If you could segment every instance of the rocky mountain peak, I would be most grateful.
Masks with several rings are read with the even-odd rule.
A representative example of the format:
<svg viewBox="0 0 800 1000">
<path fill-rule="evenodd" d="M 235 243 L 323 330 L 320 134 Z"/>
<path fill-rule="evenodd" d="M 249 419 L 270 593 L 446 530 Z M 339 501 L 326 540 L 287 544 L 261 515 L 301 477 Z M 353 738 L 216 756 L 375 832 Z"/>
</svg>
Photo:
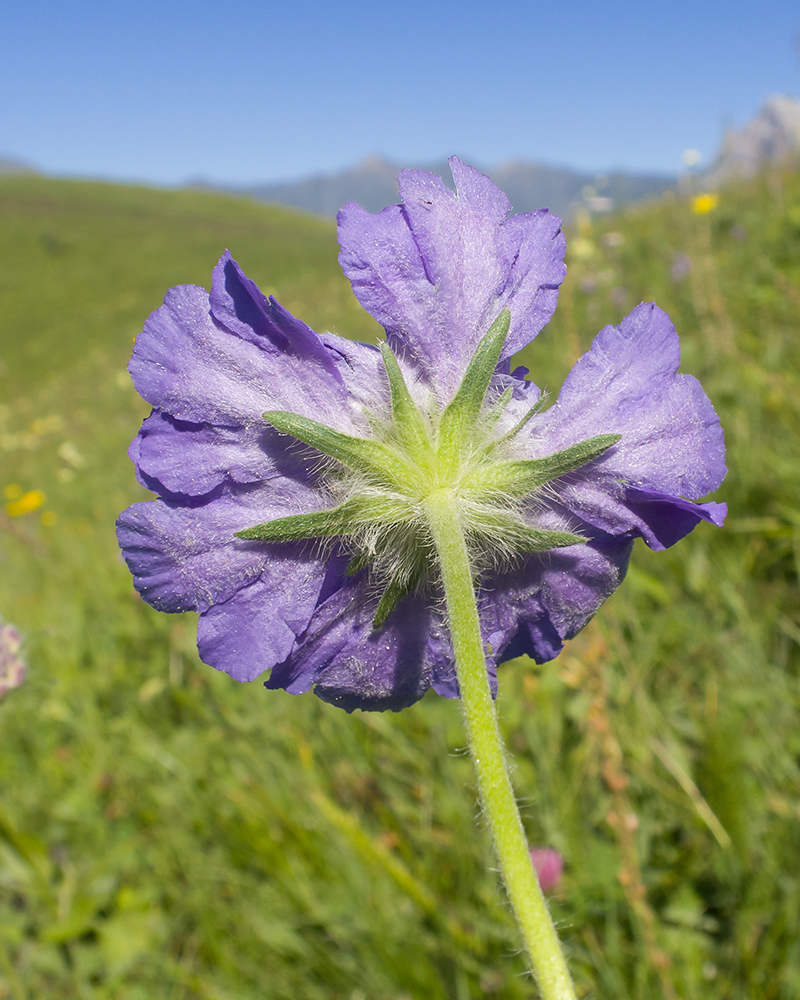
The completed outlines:
<svg viewBox="0 0 800 1000">
<path fill-rule="evenodd" d="M 736 177 L 751 177 L 762 167 L 769 163 L 777 163 L 800 153 L 800 101 L 788 96 L 775 95 L 766 100 L 758 114 L 739 129 L 727 129 L 718 155 L 709 173 L 709 178 L 717 183 Z"/>
</svg>

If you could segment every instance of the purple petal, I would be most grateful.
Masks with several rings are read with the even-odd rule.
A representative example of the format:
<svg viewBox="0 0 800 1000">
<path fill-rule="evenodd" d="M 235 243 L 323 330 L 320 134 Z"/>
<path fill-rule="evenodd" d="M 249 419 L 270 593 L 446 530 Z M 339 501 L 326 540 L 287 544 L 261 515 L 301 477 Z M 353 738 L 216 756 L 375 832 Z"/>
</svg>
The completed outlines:
<svg viewBox="0 0 800 1000">
<path fill-rule="evenodd" d="M 354 432 L 364 424 L 363 418 L 352 406 L 330 354 L 316 335 L 272 300 L 255 301 L 253 287 L 229 259 L 223 258 L 214 275 L 213 305 L 205 291 L 195 286 L 179 286 L 168 291 L 163 307 L 152 313 L 137 340 L 129 369 L 139 394 L 154 406 L 183 421 L 228 426 L 263 426 L 263 413 L 270 409 L 283 409 L 309 416 L 345 431 Z M 212 304 L 219 318 L 211 314 Z"/>
<path fill-rule="evenodd" d="M 280 561 L 289 581 L 298 564 L 322 563 L 312 555 L 310 545 L 268 545 L 236 539 L 235 532 L 273 518 L 319 507 L 319 497 L 309 489 L 284 479 L 268 487 L 224 492 L 201 504 L 193 505 L 174 497 L 171 502 L 160 500 L 135 504 L 122 513 L 117 523 L 117 536 L 137 589 L 145 600 L 158 610 L 176 612 L 191 610 L 204 611 L 213 605 L 227 601 L 239 590 L 256 580 L 272 562 Z"/>
<path fill-rule="evenodd" d="M 289 476 L 304 483 L 309 482 L 316 460 L 286 443 L 287 439 L 264 422 L 241 427 L 216 426 L 179 421 L 161 411 L 155 411 L 144 422 L 129 452 L 145 484 L 159 492 L 178 493 L 191 496 L 201 496 L 212 491 L 227 480 L 243 484 L 261 483 L 282 476 Z"/>
<path fill-rule="evenodd" d="M 554 658 L 563 649 L 563 642 L 572 637 L 585 626 L 602 603 L 614 592 L 624 578 L 633 542 L 628 539 L 616 539 L 606 536 L 587 543 L 528 557 L 520 567 L 487 582 L 480 595 L 480 613 L 484 637 L 491 645 L 495 659 L 502 661 L 525 654 L 542 663 Z"/>
<path fill-rule="evenodd" d="M 372 411 L 385 409 L 388 398 L 388 383 L 379 348 L 375 346 L 349 340 L 330 333 L 321 333 L 320 339 L 329 353 L 347 390 L 351 406 L 356 405 L 363 411 L 363 407 Z"/>
<path fill-rule="evenodd" d="M 530 457 L 541 457 L 598 434 L 619 433 L 622 439 L 595 462 L 551 485 L 561 504 L 582 519 L 608 533 L 641 532 L 652 547 L 663 547 L 656 531 L 650 529 L 631 488 L 660 496 L 664 505 L 672 498 L 677 504 L 670 529 L 665 529 L 665 538 L 673 537 L 680 524 L 685 534 L 704 514 L 691 515 L 691 506 L 679 498 L 698 498 L 719 487 L 725 474 L 723 433 L 713 406 L 695 377 L 676 373 L 680 358 L 678 337 L 668 316 L 652 304 L 641 304 L 617 327 L 607 327 L 597 336 L 589 352 L 579 360 L 565 382 L 555 406 L 532 421 L 524 445 Z M 657 517 L 656 507 L 647 508 Z"/>
<path fill-rule="evenodd" d="M 304 693 L 315 685 L 315 693 L 323 699 L 348 710 L 399 710 L 417 701 L 431 685 L 432 667 L 426 650 L 432 611 L 422 599 L 408 597 L 400 603 L 381 630 L 375 631 L 372 626 L 377 600 L 366 581 L 357 578 L 348 581 L 317 609 L 307 631 L 285 662 L 275 668 L 265 686 L 271 689 L 282 688 L 294 694 Z"/>
<path fill-rule="evenodd" d="M 648 545 L 656 550 L 668 548 L 693 530 L 700 521 L 706 521 L 722 527 L 727 511 L 727 504 L 714 502 L 696 503 L 677 497 L 643 489 L 629 488 L 625 495 L 625 502 L 632 513 L 641 520 L 640 530 Z"/>
<path fill-rule="evenodd" d="M 607 326 L 596 337 L 590 350 L 578 361 L 564 383 L 556 405 L 543 416 L 548 428 L 542 439 L 553 451 L 600 433 L 620 433 L 623 439 L 596 464 L 606 476 L 625 479 L 629 484 L 696 499 L 718 488 L 725 475 L 723 432 L 713 406 L 695 377 L 676 373 L 680 360 L 679 340 L 669 316 L 652 303 L 642 303 L 617 327 Z"/>
<path fill-rule="evenodd" d="M 510 308 L 512 319 L 504 358 L 531 341 L 552 315 L 563 276 L 564 241 L 558 218 L 544 211 L 508 218 L 510 203 L 492 182 L 476 170 L 452 157 L 451 165 L 458 193 L 452 193 L 437 176 L 420 170 L 403 171 L 398 179 L 404 206 L 393 206 L 374 216 L 350 202 L 339 214 L 340 262 L 362 304 L 386 329 L 390 343 L 409 354 L 445 401 L 452 396 L 481 337 L 504 307 Z"/>
<path fill-rule="evenodd" d="M 269 352 L 294 357 L 304 366 L 325 371 L 334 382 L 339 380 L 337 368 L 317 334 L 303 322 L 293 316 L 272 297 L 266 298 L 254 281 L 247 277 L 227 250 L 214 269 L 212 276 L 212 288 L 209 298 L 211 316 L 227 330 Z"/>
<path fill-rule="evenodd" d="M 317 560 L 304 561 L 273 554 L 256 580 L 238 590 L 227 601 L 213 605 L 201 615 L 198 624 L 198 650 L 202 660 L 215 668 L 226 672 L 239 681 L 250 681 L 288 656 L 296 639 L 307 627 L 315 608 L 325 572 L 324 564 Z"/>
</svg>

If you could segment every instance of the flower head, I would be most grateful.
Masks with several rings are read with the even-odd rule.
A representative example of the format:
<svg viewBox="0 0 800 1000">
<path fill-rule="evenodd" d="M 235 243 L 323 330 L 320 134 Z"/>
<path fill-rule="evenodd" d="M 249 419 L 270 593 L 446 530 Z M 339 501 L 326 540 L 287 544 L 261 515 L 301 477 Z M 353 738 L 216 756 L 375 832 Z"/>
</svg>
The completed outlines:
<svg viewBox="0 0 800 1000">
<path fill-rule="evenodd" d="M 699 194 L 692 199 L 692 209 L 694 213 L 700 215 L 707 214 L 715 209 L 719 202 L 719 196 L 715 193 L 709 192 Z"/>
<path fill-rule="evenodd" d="M 398 179 L 403 203 L 373 216 L 351 202 L 339 213 L 340 262 L 363 306 L 386 328 L 381 350 L 315 332 L 258 289 L 226 252 L 213 272 L 211 293 L 191 285 L 172 289 L 137 340 L 130 370 L 139 393 L 154 407 L 129 451 L 141 481 L 159 496 L 125 510 L 118 522 L 119 541 L 142 597 L 163 612 L 199 611 L 198 644 L 202 659 L 242 681 L 271 670 L 266 686 L 298 693 L 310 690 L 345 709 L 402 709 L 431 688 L 448 697 L 458 693 L 426 512 L 429 498 L 443 492 L 456 500 L 474 567 L 490 679 L 499 662 L 525 653 L 542 662 L 555 656 L 621 582 L 635 536 L 657 549 L 671 545 L 704 519 L 721 524 L 725 505 L 692 502 L 719 486 L 725 472 L 722 433 L 714 410 L 695 378 L 678 374 L 679 340 L 666 314 L 643 303 L 617 327 L 606 327 L 576 365 L 549 410 L 523 369 L 510 372 L 509 357 L 536 337 L 555 309 L 565 247 L 559 220 L 546 211 L 510 216 L 508 200 L 486 177 L 453 157 L 454 193 L 427 171 L 403 171 Z"/>
<path fill-rule="evenodd" d="M 542 891 L 546 893 L 551 891 L 557 887 L 563 874 L 564 862 L 563 858 L 557 850 L 547 847 L 530 848 L 529 852 Z"/>
<path fill-rule="evenodd" d="M 22 516 L 38 509 L 45 503 L 45 494 L 40 490 L 31 490 L 20 494 L 6 504 L 6 511 L 9 516 L 14 517 Z"/>
<path fill-rule="evenodd" d="M 22 642 L 18 631 L 13 625 L 0 622 L 0 698 L 4 697 L 11 689 L 18 687 L 23 683 L 26 671 L 25 664 L 20 654 Z"/>
</svg>

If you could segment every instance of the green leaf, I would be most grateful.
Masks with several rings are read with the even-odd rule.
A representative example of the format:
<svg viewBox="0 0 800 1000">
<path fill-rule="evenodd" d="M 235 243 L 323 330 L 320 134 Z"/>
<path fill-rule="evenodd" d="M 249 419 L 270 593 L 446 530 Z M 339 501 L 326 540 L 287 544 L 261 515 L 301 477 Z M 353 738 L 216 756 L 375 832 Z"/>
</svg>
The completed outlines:
<svg viewBox="0 0 800 1000">
<path fill-rule="evenodd" d="M 503 309 L 479 344 L 468 366 L 460 386 L 455 395 L 444 411 L 440 422 L 438 440 L 438 450 L 445 467 L 457 465 L 465 437 L 472 429 L 479 416 L 489 384 L 498 364 L 510 325 L 510 311 Z"/>
<path fill-rule="evenodd" d="M 353 533 L 360 527 L 378 524 L 399 524 L 406 523 L 415 518 L 413 506 L 400 499 L 365 494 L 347 501 L 330 509 L 283 517 L 236 532 L 235 537 L 249 540 L 279 542 L 346 535 Z"/>
<path fill-rule="evenodd" d="M 374 554 L 366 550 L 362 550 L 354 555 L 348 564 L 345 570 L 345 576 L 349 577 L 357 574 L 367 567 L 375 558 Z"/>
<path fill-rule="evenodd" d="M 577 469 L 599 457 L 620 440 L 623 435 L 617 434 L 606 434 L 596 436 L 571 446 L 544 458 L 521 463 L 530 468 L 539 485 L 559 477 Z"/>
<path fill-rule="evenodd" d="M 500 491 L 513 496 L 522 496 L 534 491 L 543 484 L 575 470 L 600 456 L 622 438 L 618 433 L 597 436 L 578 443 L 544 458 L 496 463 L 481 469 L 473 486 L 480 492 Z"/>
<path fill-rule="evenodd" d="M 353 516 L 358 505 L 351 500 L 343 504 L 328 510 L 297 515 L 291 515 L 253 526 L 235 533 L 235 537 L 247 540 L 281 542 L 313 538 L 331 537 L 349 533 L 353 526 Z"/>
<path fill-rule="evenodd" d="M 429 466 L 433 456 L 430 437 L 426 421 L 420 412 L 411 396 L 399 365 L 393 353 L 386 343 L 381 343 L 380 347 L 384 365 L 389 382 L 395 429 L 401 444 L 419 462 Z"/>
<path fill-rule="evenodd" d="M 514 439 L 533 417 L 542 411 L 545 406 L 547 399 L 547 393 L 543 392 L 538 400 L 516 424 L 496 442 L 498 444 L 507 442 Z"/>
<path fill-rule="evenodd" d="M 510 441 L 514 439 L 533 417 L 542 411 L 545 407 L 548 396 L 547 392 L 543 392 L 537 401 L 510 430 L 498 438 L 489 442 L 483 449 L 483 455 L 489 457 Z"/>
<path fill-rule="evenodd" d="M 284 411 L 269 411 L 263 414 L 264 418 L 281 432 L 293 436 L 351 469 L 366 473 L 392 485 L 406 487 L 417 478 L 414 469 L 396 453 L 379 442 L 345 434 L 304 416 Z"/>
<path fill-rule="evenodd" d="M 401 600 L 413 590 L 413 582 L 407 580 L 402 582 L 395 578 L 389 583 L 380 600 L 373 621 L 373 629 L 380 629 Z"/>
<path fill-rule="evenodd" d="M 493 549 L 507 552 L 545 552 L 549 549 L 561 549 L 571 545 L 577 545 L 587 540 L 581 535 L 577 535 L 570 531 L 554 531 L 544 528 L 535 528 L 521 520 L 513 514 L 489 509 L 481 512 L 474 507 L 467 522 L 467 532 L 473 534 L 478 541 L 488 541 Z"/>
<path fill-rule="evenodd" d="M 580 544 L 586 542 L 586 538 L 576 534 L 564 531 L 549 530 L 520 526 L 513 534 L 514 547 L 521 552 L 538 552 Z"/>
<path fill-rule="evenodd" d="M 484 417 L 482 424 L 485 433 L 489 433 L 502 416 L 510 401 L 513 394 L 513 386 L 508 386 L 492 406 L 488 413 Z"/>
</svg>

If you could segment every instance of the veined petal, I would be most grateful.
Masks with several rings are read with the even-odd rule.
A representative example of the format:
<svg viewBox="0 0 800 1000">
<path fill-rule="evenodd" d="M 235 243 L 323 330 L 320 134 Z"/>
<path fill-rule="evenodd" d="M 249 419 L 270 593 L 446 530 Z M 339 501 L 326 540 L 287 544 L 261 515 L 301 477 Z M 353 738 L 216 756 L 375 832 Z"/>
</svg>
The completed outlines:
<svg viewBox="0 0 800 1000">
<path fill-rule="evenodd" d="M 181 421 L 157 410 L 144 421 L 130 454 L 146 484 L 159 493 L 176 493 L 192 496 L 201 496 L 211 492 L 227 480 L 242 484 L 254 484 L 284 476 L 310 484 L 314 462 L 312 458 L 287 445 L 285 438 L 263 420 L 244 426 L 227 427 Z"/>
<path fill-rule="evenodd" d="M 152 405 L 183 421 L 228 426 L 245 426 L 259 422 L 266 409 L 283 409 L 315 417 L 345 432 L 363 431 L 365 422 L 359 408 L 352 406 L 335 362 L 316 334 L 272 300 L 257 301 L 248 281 L 230 258 L 223 257 L 215 272 L 211 297 L 199 286 L 181 285 L 168 291 L 163 306 L 151 314 L 136 342 L 129 370 L 139 393 Z"/>
<path fill-rule="evenodd" d="M 647 545 L 654 550 L 662 550 L 674 544 L 690 532 L 703 520 L 721 526 L 727 512 L 727 504 L 714 502 L 698 503 L 668 494 L 625 485 L 602 477 L 593 482 L 588 475 L 580 481 L 572 482 L 559 487 L 561 498 L 573 513 L 578 513 L 591 526 L 611 535 L 628 535 L 632 533 L 641 536 Z"/>
<path fill-rule="evenodd" d="M 688 531 L 705 516 L 701 513 L 691 516 L 691 505 L 681 498 L 700 498 L 719 486 L 725 474 L 723 432 L 713 406 L 695 377 L 676 373 L 681 358 L 678 337 L 668 316 L 653 304 L 641 304 L 617 327 L 607 327 L 597 335 L 591 349 L 578 361 L 563 386 L 556 405 L 532 420 L 523 443 L 530 457 L 545 456 L 598 434 L 621 434 L 620 440 L 598 459 L 552 484 L 560 502 L 576 516 L 613 535 L 636 530 L 655 548 L 663 547 L 658 535 L 674 540 L 678 524 Z M 636 490 L 660 496 L 660 508 L 647 507 L 654 515 L 671 502 L 675 508 L 670 528 L 650 530 Z"/>
<path fill-rule="evenodd" d="M 311 510 L 321 499 L 310 490 L 288 480 L 258 488 L 226 490 L 201 502 L 189 503 L 187 497 L 136 503 L 122 513 L 117 523 L 117 537 L 137 589 L 145 600 L 159 610 L 170 612 L 204 611 L 213 605 L 228 601 L 236 591 L 256 580 L 272 562 L 283 564 L 288 586 L 296 563 L 320 562 L 313 547 L 303 543 L 273 547 L 234 538 L 235 532 L 251 526 L 255 521 L 278 517 L 302 506 Z"/>
<path fill-rule="evenodd" d="M 321 341 L 330 355 L 345 386 L 351 406 L 357 406 L 360 411 L 366 408 L 373 411 L 383 408 L 387 397 L 385 375 L 379 347 L 349 340 L 328 332 L 318 334 Z"/>
<path fill-rule="evenodd" d="M 260 576 L 251 583 L 237 590 L 228 600 L 209 607 L 200 617 L 198 624 L 198 651 L 203 661 L 239 681 L 250 681 L 288 656 L 296 639 L 307 627 L 314 611 L 325 572 L 325 565 L 317 560 L 292 560 L 274 558 L 266 564 Z"/>
<path fill-rule="evenodd" d="M 480 615 L 484 637 L 491 645 L 495 658 L 500 662 L 525 654 L 542 663 L 558 655 L 564 643 L 584 627 L 600 606 L 620 584 L 626 572 L 633 541 L 627 538 L 619 539 L 607 536 L 598 536 L 585 544 L 528 557 L 516 570 L 487 580 L 480 596 Z"/>
<path fill-rule="evenodd" d="M 679 496 L 700 498 L 718 487 L 725 475 L 723 432 L 716 411 L 695 377 L 676 373 L 681 358 L 678 336 L 668 315 L 652 303 L 642 303 L 617 327 L 607 326 L 596 337 L 589 351 L 578 361 L 564 383 L 556 405 L 543 416 L 547 431 L 540 438 L 548 453 L 599 434 L 620 433 L 621 441 L 597 463 L 605 475 L 622 479 L 631 484 Z"/>
<path fill-rule="evenodd" d="M 252 280 L 247 277 L 227 250 L 220 259 L 212 274 L 212 285 L 209 301 L 211 314 L 215 320 L 231 332 L 245 340 L 253 343 L 266 352 L 295 358 L 305 366 L 320 369 L 328 374 L 334 382 L 341 381 L 336 365 L 317 334 L 303 322 L 292 315 L 272 297 L 266 297 Z"/>
<path fill-rule="evenodd" d="M 511 311 L 511 326 L 502 357 L 506 358 L 532 340 L 552 315 L 564 273 L 563 258 L 565 246 L 559 219 L 544 211 L 509 218 L 510 203 L 488 178 L 453 157 L 450 161 L 457 189 L 454 195 L 437 176 L 420 170 L 403 171 L 398 179 L 403 206 L 393 206 L 374 216 L 350 202 L 339 214 L 340 262 L 362 304 L 385 327 L 391 346 L 414 361 L 422 374 L 437 390 L 442 403 L 452 397 L 478 344 L 503 307 Z"/>
<path fill-rule="evenodd" d="M 283 688 L 292 693 L 304 693 L 314 686 L 319 697 L 347 710 L 399 710 L 417 701 L 431 685 L 432 668 L 427 649 L 427 640 L 433 611 L 422 599 L 409 597 L 400 602 L 381 630 L 374 630 L 372 624 L 377 604 L 366 581 L 361 577 L 349 580 L 317 609 L 305 634 L 300 639 L 285 662 L 275 668 L 265 686 L 270 689 Z"/>
<path fill-rule="evenodd" d="M 625 494 L 626 505 L 641 521 L 641 532 L 650 549 L 664 549 L 670 547 L 691 531 L 702 520 L 721 527 L 727 514 L 727 504 L 714 502 L 696 503 L 677 497 L 645 489 L 629 488 Z"/>
</svg>

